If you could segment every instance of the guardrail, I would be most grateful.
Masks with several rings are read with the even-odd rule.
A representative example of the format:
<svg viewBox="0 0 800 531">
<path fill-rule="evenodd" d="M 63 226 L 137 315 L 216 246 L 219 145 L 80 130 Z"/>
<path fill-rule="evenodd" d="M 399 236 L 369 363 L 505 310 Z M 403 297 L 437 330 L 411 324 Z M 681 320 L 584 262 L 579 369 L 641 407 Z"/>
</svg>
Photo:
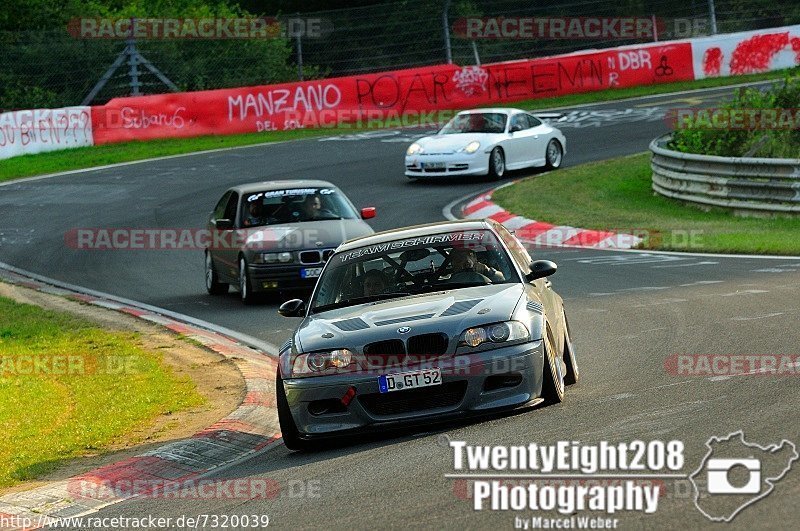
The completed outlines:
<svg viewBox="0 0 800 531">
<path fill-rule="evenodd" d="M 665 148 L 672 136 L 666 135 L 653 140 L 650 145 L 651 152 L 652 187 L 655 192 L 664 196 L 696 204 L 731 209 L 738 213 L 749 215 L 783 213 L 800 214 L 800 159 L 778 159 L 712 156 L 682 153 Z"/>
</svg>

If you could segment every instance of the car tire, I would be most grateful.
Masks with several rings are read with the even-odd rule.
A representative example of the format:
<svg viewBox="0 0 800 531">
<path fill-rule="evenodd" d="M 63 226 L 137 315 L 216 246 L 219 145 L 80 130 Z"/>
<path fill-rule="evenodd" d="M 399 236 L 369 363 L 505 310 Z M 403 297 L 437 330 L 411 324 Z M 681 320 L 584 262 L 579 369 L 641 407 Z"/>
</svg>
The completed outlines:
<svg viewBox="0 0 800 531">
<path fill-rule="evenodd" d="M 561 403 L 564 398 L 565 387 L 563 365 L 560 358 L 556 353 L 552 339 L 552 335 L 548 326 L 545 339 L 545 351 L 543 373 L 542 398 L 544 398 L 546 404 L 554 404 Z"/>
<path fill-rule="evenodd" d="M 239 288 L 241 301 L 247 305 L 251 304 L 255 302 L 255 295 L 252 290 L 252 285 L 250 280 L 246 261 L 245 261 L 244 257 L 239 257 Z"/>
<path fill-rule="evenodd" d="M 545 160 L 546 162 L 545 167 L 550 170 L 558 169 L 561 165 L 563 160 L 563 148 L 560 142 L 555 139 L 551 139 L 547 146 Z"/>
<path fill-rule="evenodd" d="M 205 278 L 206 288 L 209 294 L 214 295 L 223 295 L 229 292 L 229 285 L 226 283 L 221 283 L 214 268 L 211 253 L 207 251 L 205 253 Z"/>
<path fill-rule="evenodd" d="M 571 336 L 567 319 L 565 313 L 565 329 L 564 348 L 563 359 L 566 366 L 566 372 L 564 376 L 564 381 L 565 385 L 572 385 L 578 383 L 580 379 L 580 373 L 575 353 L 574 345 L 571 340 Z"/>
<path fill-rule="evenodd" d="M 309 450 L 313 449 L 311 444 L 307 441 L 302 440 L 299 436 L 299 432 L 290 411 L 279 369 L 276 378 L 277 411 L 279 423 L 284 444 L 289 450 L 298 451 Z"/>
<path fill-rule="evenodd" d="M 488 174 L 490 178 L 497 180 L 501 179 L 505 174 L 505 159 L 503 150 L 499 147 L 494 147 L 490 153 L 489 158 L 489 170 Z"/>
</svg>

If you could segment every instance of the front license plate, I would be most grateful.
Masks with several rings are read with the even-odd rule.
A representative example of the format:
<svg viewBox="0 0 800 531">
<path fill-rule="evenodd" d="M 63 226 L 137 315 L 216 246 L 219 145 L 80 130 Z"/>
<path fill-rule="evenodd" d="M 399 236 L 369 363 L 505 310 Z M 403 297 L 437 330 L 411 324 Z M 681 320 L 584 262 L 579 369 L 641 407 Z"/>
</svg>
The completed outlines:
<svg viewBox="0 0 800 531">
<path fill-rule="evenodd" d="M 380 393 L 384 393 L 409 389 L 439 385 L 443 384 L 442 383 L 440 368 L 432 368 L 426 370 L 414 371 L 385 375 L 381 375 L 378 380 Z"/>
<path fill-rule="evenodd" d="M 300 271 L 301 278 L 315 278 L 319 277 L 322 271 L 322 268 L 305 268 Z"/>
<path fill-rule="evenodd" d="M 423 168 L 430 169 L 444 169 L 445 167 L 445 163 L 443 162 L 429 162 L 427 163 L 421 163 L 421 167 Z"/>
</svg>

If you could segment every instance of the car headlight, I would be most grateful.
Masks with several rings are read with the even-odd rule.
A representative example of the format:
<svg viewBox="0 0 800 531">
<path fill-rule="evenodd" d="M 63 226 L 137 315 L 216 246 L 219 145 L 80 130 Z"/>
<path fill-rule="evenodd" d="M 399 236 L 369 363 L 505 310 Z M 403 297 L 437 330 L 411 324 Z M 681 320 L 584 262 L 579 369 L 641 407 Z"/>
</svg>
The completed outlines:
<svg viewBox="0 0 800 531">
<path fill-rule="evenodd" d="M 347 349 L 336 349 L 334 350 L 299 354 L 295 359 L 292 366 L 292 377 L 298 377 L 315 376 L 329 374 L 335 374 L 341 372 L 348 372 L 354 370 L 357 366 L 353 352 Z"/>
<path fill-rule="evenodd" d="M 293 261 L 292 253 L 288 252 L 284 252 L 278 253 L 270 252 L 268 253 L 259 253 L 254 256 L 253 263 L 258 264 L 273 264 L 279 262 L 287 263 Z"/>
<path fill-rule="evenodd" d="M 411 156 L 422 152 L 423 150 L 422 146 L 417 143 L 412 143 L 407 149 L 406 155 Z"/>
<path fill-rule="evenodd" d="M 462 333 L 459 342 L 459 350 L 465 350 L 474 349 L 486 344 L 486 348 L 493 348 L 492 344 L 500 344 L 525 341 L 530 340 L 530 333 L 528 329 L 522 322 L 516 321 L 508 321 L 469 328 Z"/>
<path fill-rule="evenodd" d="M 475 153 L 480 147 L 480 142 L 478 141 L 472 141 L 466 146 L 460 150 L 458 150 L 469 154 Z"/>
</svg>

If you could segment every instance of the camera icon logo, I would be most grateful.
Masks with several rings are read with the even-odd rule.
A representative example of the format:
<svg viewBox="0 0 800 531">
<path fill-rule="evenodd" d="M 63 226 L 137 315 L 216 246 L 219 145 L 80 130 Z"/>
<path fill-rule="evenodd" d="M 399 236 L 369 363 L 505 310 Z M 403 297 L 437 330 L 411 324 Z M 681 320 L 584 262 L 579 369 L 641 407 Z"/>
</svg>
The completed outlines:
<svg viewBox="0 0 800 531">
<path fill-rule="evenodd" d="M 707 492 L 710 494 L 758 494 L 761 490 L 761 464 L 760 460 L 752 458 L 749 459 L 743 458 L 741 459 L 709 459 L 707 463 Z M 746 483 L 741 486 L 735 486 L 731 480 L 729 475 L 738 467 L 744 467 L 749 473 L 749 477 Z"/>
<path fill-rule="evenodd" d="M 767 496 L 775 490 L 776 484 L 782 480 L 800 458 L 797 448 L 793 442 L 784 439 L 777 443 L 763 445 L 746 441 L 741 430 L 722 437 L 711 437 L 706 443 L 707 452 L 697 469 L 687 477 L 694 489 L 693 501 L 698 510 L 709 519 L 715 522 L 730 522 L 744 509 Z"/>
</svg>

